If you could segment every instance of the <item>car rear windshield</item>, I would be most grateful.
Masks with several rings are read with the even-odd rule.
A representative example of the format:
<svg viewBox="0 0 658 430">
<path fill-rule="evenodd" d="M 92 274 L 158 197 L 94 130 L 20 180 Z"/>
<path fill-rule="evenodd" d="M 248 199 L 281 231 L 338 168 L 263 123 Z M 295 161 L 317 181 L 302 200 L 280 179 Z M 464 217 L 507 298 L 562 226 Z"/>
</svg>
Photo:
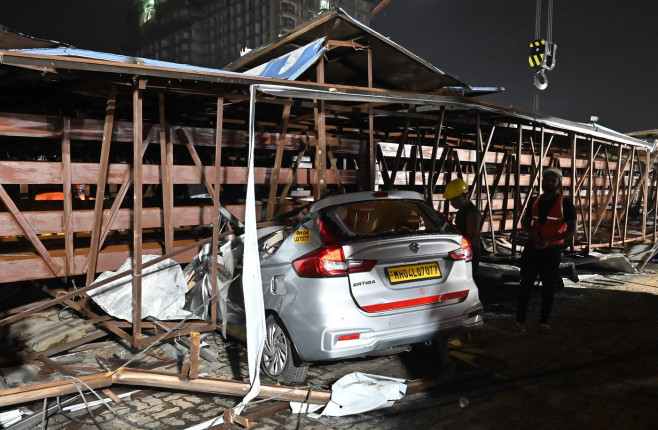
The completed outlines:
<svg viewBox="0 0 658 430">
<path fill-rule="evenodd" d="M 435 212 L 430 206 L 423 201 L 413 200 L 373 200 L 352 203 L 326 208 L 321 215 L 322 219 L 334 227 L 332 230 L 344 237 L 358 238 L 359 237 L 385 235 L 405 234 L 421 232 L 430 233 L 454 233 L 452 226 Z"/>
</svg>

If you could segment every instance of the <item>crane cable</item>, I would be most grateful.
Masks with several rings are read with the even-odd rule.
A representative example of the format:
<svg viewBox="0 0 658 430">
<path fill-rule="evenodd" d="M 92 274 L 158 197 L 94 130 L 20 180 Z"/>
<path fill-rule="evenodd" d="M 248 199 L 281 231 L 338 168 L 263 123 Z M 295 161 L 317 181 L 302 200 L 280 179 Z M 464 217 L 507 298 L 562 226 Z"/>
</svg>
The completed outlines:
<svg viewBox="0 0 658 430">
<path fill-rule="evenodd" d="M 544 46 L 545 52 L 542 58 L 541 64 L 535 65 L 539 67 L 534 76 L 534 86 L 540 90 L 544 90 L 548 85 L 545 72 L 552 70 L 555 64 L 555 52 L 556 46 L 553 42 L 553 0 L 548 0 L 546 38 L 544 42 L 541 37 L 542 0 L 537 0 L 536 5 L 535 34 L 535 40 L 534 44 L 541 42 Z M 538 94 L 535 92 L 533 110 L 538 111 Z"/>
</svg>

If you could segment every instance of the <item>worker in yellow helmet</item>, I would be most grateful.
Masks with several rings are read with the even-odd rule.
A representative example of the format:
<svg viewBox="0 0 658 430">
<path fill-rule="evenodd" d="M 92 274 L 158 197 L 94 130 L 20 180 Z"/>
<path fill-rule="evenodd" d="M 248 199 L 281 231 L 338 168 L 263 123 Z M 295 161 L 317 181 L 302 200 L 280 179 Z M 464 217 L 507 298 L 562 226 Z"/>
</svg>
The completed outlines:
<svg viewBox="0 0 658 430">
<path fill-rule="evenodd" d="M 463 179 L 458 178 L 451 181 L 446 185 L 443 197 L 450 202 L 453 207 L 458 210 L 455 220 L 455 225 L 461 234 L 470 242 L 473 255 L 472 262 L 473 277 L 475 278 L 480 259 L 480 237 L 481 215 L 478 209 L 470 200 L 468 194 L 469 187 Z"/>
</svg>

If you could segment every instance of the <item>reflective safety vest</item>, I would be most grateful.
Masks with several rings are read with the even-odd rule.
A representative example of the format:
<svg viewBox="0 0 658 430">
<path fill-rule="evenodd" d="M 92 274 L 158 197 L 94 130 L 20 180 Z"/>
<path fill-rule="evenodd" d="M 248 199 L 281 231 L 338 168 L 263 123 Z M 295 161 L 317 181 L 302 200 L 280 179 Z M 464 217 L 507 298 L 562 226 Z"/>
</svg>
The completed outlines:
<svg viewBox="0 0 658 430">
<path fill-rule="evenodd" d="M 541 197 L 537 198 L 534 202 L 532 208 L 532 217 L 531 228 L 541 239 L 554 237 L 566 231 L 567 229 L 567 224 L 564 219 L 563 212 L 563 195 L 560 193 L 549 211 L 547 217 L 546 221 L 543 225 L 539 221 L 539 204 Z M 560 239 L 550 243 L 550 246 L 563 244 L 564 240 Z"/>
</svg>

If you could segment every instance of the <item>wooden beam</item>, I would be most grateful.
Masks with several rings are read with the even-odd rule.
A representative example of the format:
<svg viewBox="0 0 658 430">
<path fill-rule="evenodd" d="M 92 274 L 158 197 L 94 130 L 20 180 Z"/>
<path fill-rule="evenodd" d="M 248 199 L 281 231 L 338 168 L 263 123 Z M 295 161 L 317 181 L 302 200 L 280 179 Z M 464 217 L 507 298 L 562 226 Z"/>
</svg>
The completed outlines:
<svg viewBox="0 0 658 430">
<path fill-rule="evenodd" d="M 65 236 L 65 276 L 68 278 L 73 272 L 74 242 L 74 228 L 72 204 L 71 159 L 70 122 L 70 118 L 67 117 L 63 119 L 63 133 L 61 142 L 62 150 L 62 169 L 63 201 L 64 205 L 63 212 L 63 219 L 61 224 L 64 230 Z"/>
<path fill-rule="evenodd" d="M 111 276 L 102 280 L 59 296 L 49 301 L 35 305 L 35 306 L 0 320 L 0 327 L 13 323 L 33 314 L 34 313 L 51 307 L 75 297 L 81 296 L 89 291 L 114 281 L 130 275 L 133 270 L 130 269 Z M 142 267 L 146 268 L 165 260 L 169 258 L 174 258 L 176 255 L 181 254 L 190 250 L 197 249 L 210 242 L 212 238 L 207 238 L 193 243 L 175 250 L 171 253 L 157 257 L 145 263 Z M 232 234 L 231 232 L 226 232 L 219 235 L 222 237 Z"/>
<path fill-rule="evenodd" d="M 116 104 L 116 88 L 112 88 L 108 101 L 107 100 L 105 121 L 101 146 L 101 152 L 99 165 L 94 215 L 94 221 L 91 236 L 87 277 L 87 284 L 91 283 L 95 277 L 99 247 L 99 241 L 101 232 L 105 189 L 109 164 L 109 157 Z"/>
<path fill-rule="evenodd" d="M 133 386 L 143 386 L 178 391 L 206 393 L 241 397 L 250 387 L 250 382 L 244 382 L 211 378 L 201 378 L 187 381 L 181 380 L 180 375 L 151 371 L 122 368 L 117 371 L 78 376 L 78 379 L 85 383 L 86 387 L 80 387 L 84 390 L 88 387 L 94 389 L 106 388 L 115 384 Z M 0 408 L 68 394 L 78 393 L 78 388 L 68 380 L 61 380 L 9 389 L 0 391 Z M 331 397 L 331 392 L 324 390 L 299 388 L 284 386 L 262 385 L 257 398 L 271 398 L 275 397 L 281 401 L 291 401 L 322 405 L 326 405 Z"/>
<path fill-rule="evenodd" d="M 436 181 L 434 178 L 436 173 L 436 163 L 439 149 L 444 118 L 445 118 L 445 106 L 441 106 L 439 116 L 439 120 L 436 133 L 436 136 L 432 150 L 431 161 L 431 165 L 428 180 L 428 186 L 425 196 L 431 206 L 434 207 L 433 197 Z"/>
<path fill-rule="evenodd" d="M 220 227 L 220 217 L 221 202 L 220 198 L 221 186 L 221 167 L 222 145 L 223 123 L 224 100 L 221 96 L 217 98 L 216 129 L 216 140 L 214 165 L 215 169 L 213 203 L 213 228 L 211 249 L 213 262 L 211 272 L 212 279 L 211 284 L 211 299 L 210 303 L 211 309 L 211 324 L 215 330 L 217 323 L 217 299 L 216 299 L 218 287 L 217 282 L 218 266 L 217 268 Z"/>
<path fill-rule="evenodd" d="M 20 227 L 24 234 L 37 251 L 52 273 L 54 277 L 61 276 L 65 276 L 65 272 L 53 259 L 31 226 L 23 215 L 19 210 L 7 192 L 2 184 L 0 184 L 0 199 L 11 214 L 15 221 Z"/>
<path fill-rule="evenodd" d="M 170 140 L 167 132 L 164 93 L 160 93 L 158 97 L 159 99 L 159 122 L 160 152 L 161 186 L 163 203 L 164 221 L 163 227 L 165 239 L 165 252 L 168 253 L 173 250 L 174 232 L 173 209 L 174 203 L 172 174 L 173 172 L 173 145 Z"/>
<path fill-rule="evenodd" d="M 143 119 L 142 113 L 143 105 L 142 92 L 146 84 L 145 79 L 140 79 L 133 91 L 133 122 L 134 126 L 133 145 L 133 228 L 132 277 L 132 298 L 133 312 L 132 317 L 133 331 L 132 340 L 135 345 L 142 339 L 141 327 L 142 313 L 142 273 L 143 269 L 142 256 L 142 210 L 143 204 L 142 197 L 142 165 L 143 143 L 142 145 Z"/>
<path fill-rule="evenodd" d="M 274 214 L 277 207 L 277 195 L 280 176 L 281 166 L 284 150 L 283 139 L 279 139 L 277 145 L 274 164 L 271 177 L 268 203 L 266 210 L 266 219 L 270 219 Z M 279 137 L 284 137 L 287 133 L 288 123 L 290 118 L 291 104 L 285 104 L 283 111 Z"/>
</svg>

